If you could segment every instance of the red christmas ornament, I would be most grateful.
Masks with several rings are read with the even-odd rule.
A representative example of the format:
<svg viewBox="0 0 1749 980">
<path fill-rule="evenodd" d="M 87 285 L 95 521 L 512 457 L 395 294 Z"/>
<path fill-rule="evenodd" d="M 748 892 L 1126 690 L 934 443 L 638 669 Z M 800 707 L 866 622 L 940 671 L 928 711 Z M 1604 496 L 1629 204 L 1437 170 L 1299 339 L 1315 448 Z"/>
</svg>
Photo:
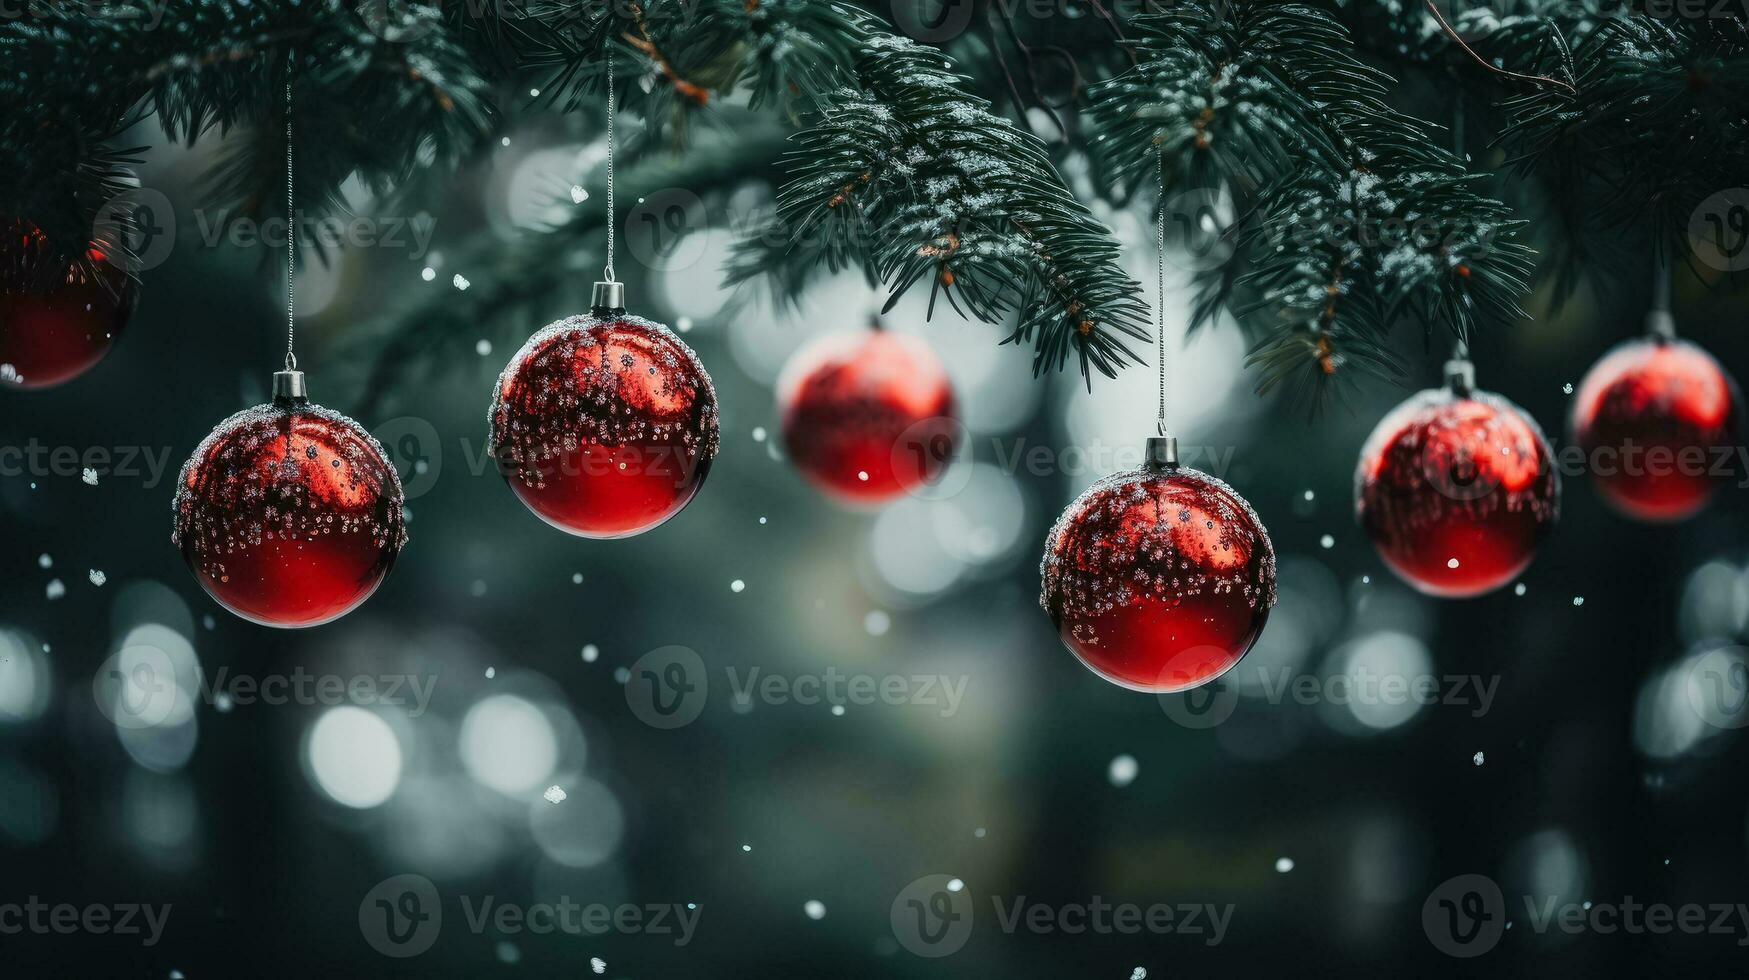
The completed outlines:
<svg viewBox="0 0 1749 980">
<path fill-rule="evenodd" d="M 103 253 L 94 247 L 87 252 L 88 263 L 73 263 L 44 284 L 34 272 L 24 272 L 48 246 L 40 231 L 29 225 L 13 227 L 0 247 L 0 269 L 9 270 L 0 280 L 0 384 L 32 390 L 57 385 L 77 377 L 102 359 L 131 315 L 138 299 L 134 281 L 122 270 L 107 262 Z"/>
<path fill-rule="evenodd" d="M 1625 515 L 1647 521 L 1676 521 L 1690 516 L 1702 509 L 1724 480 L 1712 474 L 1718 451 L 1734 453 L 1741 442 L 1741 397 L 1736 382 L 1709 353 L 1685 341 L 1655 337 L 1628 341 L 1611 350 L 1585 375 L 1572 406 L 1571 427 L 1575 442 L 1584 449 L 1598 489 L 1605 500 Z"/>
<path fill-rule="evenodd" d="M 946 371 L 933 351 L 918 339 L 877 329 L 823 338 L 798 352 L 786 366 L 777 386 L 782 430 L 788 454 L 802 474 L 818 488 L 844 501 L 867 503 L 883 501 L 938 479 L 952 458 L 961 429 L 955 417 L 955 399 Z"/>
<path fill-rule="evenodd" d="M 1153 462 L 1145 469 L 1113 475 L 1093 485 L 1065 510 L 1048 537 L 1043 563 L 1041 605 L 1053 620 L 1065 645 L 1091 669 L 1111 682 L 1136 690 L 1165 693 L 1187 690 L 1213 680 L 1236 664 L 1261 634 L 1276 596 L 1275 556 L 1268 535 L 1252 507 L 1227 484 L 1194 469 Z"/>
<path fill-rule="evenodd" d="M 638 534 L 664 522 L 685 507 L 701 488 L 718 447 L 717 404 L 710 377 L 693 351 L 664 326 L 625 313 L 615 301 L 605 305 L 599 298 L 593 314 L 560 320 L 535 334 L 513 358 L 499 379 L 491 412 L 491 447 L 502 475 L 525 505 L 554 527 L 587 538 L 615 538 Z"/>
<path fill-rule="evenodd" d="M 406 541 L 401 482 L 377 441 L 356 422 L 307 401 L 300 371 L 275 374 L 275 401 L 237 414 L 219 425 L 186 462 L 179 477 L 172 539 L 208 594 L 240 617 L 268 626 L 308 627 L 334 620 L 362 603 L 380 585 Z"/>
<path fill-rule="evenodd" d="M 1442 597 L 1468 597 L 1488 592 L 1510 581 L 1526 567 L 1558 516 L 1559 481 L 1549 446 L 1535 422 L 1518 407 L 1497 395 L 1471 389 L 1468 363 L 1454 362 L 1453 388 L 1422 390 L 1383 418 L 1362 448 L 1356 476 L 1356 516 L 1388 567 L 1419 591 Z"/>
</svg>

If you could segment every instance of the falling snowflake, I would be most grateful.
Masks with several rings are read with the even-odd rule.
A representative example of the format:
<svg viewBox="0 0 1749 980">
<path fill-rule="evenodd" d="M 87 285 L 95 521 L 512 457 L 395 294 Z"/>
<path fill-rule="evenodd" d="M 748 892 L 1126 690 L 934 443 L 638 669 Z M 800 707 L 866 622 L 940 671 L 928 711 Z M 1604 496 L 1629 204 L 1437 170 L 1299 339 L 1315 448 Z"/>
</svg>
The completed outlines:
<svg viewBox="0 0 1749 980">
<path fill-rule="evenodd" d="M 58 578 L 50 581 L 46 586 L 45 593 L 48 600 L 57 600 L 63 597 L 66 591 L 64 583 Z"/>
<path fill-rule="evenodd" d="M 1482 766 L 1485 761 L 1485 756 L 1483 751 L 1476 751 L 1472 757 L 1472 761 L 1475 766 Z"/>
<path fill-rule="evenodd" d="M 1278 873 L 1285 874 L 1292 871 L 1295 866 L 1295 863 L 1292 858 L 1284 856 L 1277 859 L 1274 866 Z"/>
<path fill-rule="evenodd" d="M 1108 767 L 1108 778 L 1112 786 L 1119 788 L 1126 787 L 1132 783 L 1138 775 L 1139 767 L 1137 760 L 1130 754 L 1122 754 L 1112 759 Z"/>
<path fill-rule="evenodd" d="M 1148 974 L 1145 967 L 1137 966 L 1131 971 L 1130 980 L 1145 980 Z"/>
<path fill-rule="evenodd" d="M 487 679 L 491 679 L 495 678 L 495 667 L 487 667 L 484 675 Z"/>
<path fill-rule="evenodd" d="M 88 578 L 92 585 L 99 587 L 103 586 L 107 580 L 106 574 L 100 570 L 90 569 L 88 572 Z"/>
<path fill-rule="evenodd" d="M 552 804 L 558 804 L 562 802 L 567 798 L 567 794 L 562 788 L 557 785 L 552 785 L 543 792 L 543 799 Z"/>
<path fill-rule="evenodd" d="M 808 918 L 815 921 L 823 919 L 826 913 L 826 908 L 823 903 L 817 900 L 810 899 L 804 905 L 804 911 Z"/>
<path fill-rule="evenodd" d="M 590 964 L 592 972 L 598 975 L 606 973 L 606 965 L 605 961 L 597 957 L 591 957 Z"/>
<path fill-rule="evenodd" d="M 91 486 L 96 486 L 100 483 L 97 470 L 87 467 L 82 470 L 81 478 L 84 483 Z"/>
<path fill-rule="evenodd" d="M 740 579 L 734 579 L 730 584 L 731 591 L 738 594 L 744 591 L 746 586 L 744 581 Z"/>
<path fill-rule="evenodd" d="M 581 655 L 584 662 L 589 663 L 595 662 L 599 656 L 599 648 L 594 644 L 587 644 L 582 648 Z"/>
<path fill-rule="evenodd" d="M 39 568 L 47 570 L 52 567 L 53 563 L 52 557 L 48 553 L 43 553 L 38 557 L 37 561 Z"/>
</svg>

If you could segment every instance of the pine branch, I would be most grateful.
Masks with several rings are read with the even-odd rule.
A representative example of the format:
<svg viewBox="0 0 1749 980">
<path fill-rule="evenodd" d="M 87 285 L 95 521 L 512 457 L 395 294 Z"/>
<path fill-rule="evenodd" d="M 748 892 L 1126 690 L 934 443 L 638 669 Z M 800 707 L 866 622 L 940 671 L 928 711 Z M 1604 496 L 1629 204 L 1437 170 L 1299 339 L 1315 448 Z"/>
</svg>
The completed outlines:
<svg viewBox="0 0 1749 980">
<path fill-rule="evenodd" d="M 1094 369 L 1109 377 L 1137 357 L 1125 340 L 1146 340 L 1146 309 L 1137 284 L 1121 271 L 1115 240 L 1068 191 L 1040 142 L 991 110 L 988 102 L 965 91 L 965 80 L 943 54 L 891 35 L 865 14 L 840 8 L 858 35 L 854 79 L 822 101 L 789 160 L 792 177 L 779 194 L 778 216 L 795 254 L 835 269 L 857 260 L 889 289 L 888 310 L 911 288 L 928 284 L 931 315 L 938 300 L 973 318 L 996 323 L 1015 310 L 1020 319 L 1008 342 L 1032 342 L 1035 373 L 1065 365 L 1072 352 L 1089 383 Z M 739 278 L 784 267 L 784 250 L 755 244 L 745 247 L 735 273 Z"/>
<path fill-rule="evenodd" d="M 1348 33 L 1329 13 L 1303 4 L 1256 0 L 1187 4 L 1134 22 L 1138 66 L 1093 90 L 1089 116 L 1098 131 L 1092 146 L 1102 168 L 1138 189 L 1165 180 L 1163 207 L 1171 217 L 1188 195 L 1202 202 L 1228 193 L 1237 204 L 1226 231 L 1244 271 L 1219 266 L 1203 272 L 1196 316 L 1210 318 L 1222 299 L 1256 339 L 1248 363 L 1262 369 L 1261 392 L 1285 383 L 1320 400 L 1334 382 L 1357 374 L 1396 378 L 1402 368 L 1386 344 L 1392 327 L 1402 318 L 1465 339 L 1483 322 L 1522 318 L 1518 303 L 1534 271 L 1529 250 L 1515 239 L 1520 225 L 1503 204 L 1477 193 L 1463 163 L 1434 137 L 1434 128 L 1385 105 L 1393 80 L 1359 61 Z"/>
</svg>

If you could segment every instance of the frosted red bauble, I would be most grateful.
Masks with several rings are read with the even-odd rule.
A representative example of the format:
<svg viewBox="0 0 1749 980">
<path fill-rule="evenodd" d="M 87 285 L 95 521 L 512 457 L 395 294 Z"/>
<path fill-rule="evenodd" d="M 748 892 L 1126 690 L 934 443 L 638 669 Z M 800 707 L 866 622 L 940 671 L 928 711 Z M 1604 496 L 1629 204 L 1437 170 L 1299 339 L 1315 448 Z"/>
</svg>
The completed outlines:
<svg viewBox="0 0 1749 980">
<path fill-rule="evenodd" d="M 1681 340 L 1637 339 L 1617 346 L 1591 369 L 1580 384 L 1572 408 L 1571 426 L 1575 443 L 1584 449 L 1594 484 L 1606 502 L 1628 516 L 1651 521 L 1676 521 L 1698 512 L 1735 469 L 1737 447 L 1741 445 L 1741 396 L 1735 381 L 1708 352 Z"/>
<path fill-rule="evenodd" d="M 919 339 L 876 330 L 826 337 L 798 352 L 784 370 L 777 389 L 782 431 L 787 452 L 797 469 L 816 487 L 845 501 L 870 503 L 886 500 L 936 481 L 952 459 L 962 430 L 955 416 L 955 398 L 945 370 L 936 354 Z"/>
<path fill-rule="evenodd" d="M 1227 484 L 1193 469 L 1151 468 L 1114 475 L 1093 485 L 1065 510 L 1046 541 L 1041 602 L 1066 646 L 1091 669 L 1109 681 L 1137 690 L 1161 693 L 1183 691 L 1211 681 L 1238 663 L 1262 632 L 1276 595 L 1275 555 L 1265 529 L 1250 505 Z"/>
<path fill-rule="evenodd" d="M 622 313 L 573 317 L 554 323 L 534 335 L 514 357 L 499 379 L 491 412 L 491 448 L 503 476 L 524 505 L 556 528 L 588 538 L 617 538 L 653 529 L 683 509 L 701 488 L 718 447 L 717 403 L 711 381 L 696 354 L 664 326 Z"/>
<path fill-rule="evenodd" d="M 1509 582 L 1526 568 L 1558 516 L 1559 482 L 1550 447 L 1534 420 L 1505 398 L 1479 391 L 1460 396 L 1448 389 L 1422 391 L 1394 409 L 1378 424 L 1362 449 L 1355 479 L 1357 519 L 1389 569 L 1421 592 L 1444 597 L 1466 597 L 1484 594 Z"/>
<path fill-rule="evenodd" d="M 33 389 L 57 385 L 77 377 L 103 359 L 131 315 L 137 300 L 135 282 L 120 269 L 104 261 L 101 252 L 91 251 L 88 263 L 76 263 L 42 283 L 37 275 L 0 274 L 0 383 L 11 387 Z M 5 246 L 0 248 L 0 270 L 12 270 L 28 264 L 20 253 L 42 248 L 40 234 L 31 229 L 28 233 L 6 232 Z"/>
<path fill-rule="evenodd" d="M 377 441 L 353 420 L 305 401 L 285 399 L 239 413 L 219 425 L 196 450 L 181 470 L 175 501 L 173 540 L 206 592 L 229 610 L 256 623 L 281 627 L 308 627 L 331 621 L 360 605 L 381 584 L 406 541 L 400 480 Z"/>
</svg>

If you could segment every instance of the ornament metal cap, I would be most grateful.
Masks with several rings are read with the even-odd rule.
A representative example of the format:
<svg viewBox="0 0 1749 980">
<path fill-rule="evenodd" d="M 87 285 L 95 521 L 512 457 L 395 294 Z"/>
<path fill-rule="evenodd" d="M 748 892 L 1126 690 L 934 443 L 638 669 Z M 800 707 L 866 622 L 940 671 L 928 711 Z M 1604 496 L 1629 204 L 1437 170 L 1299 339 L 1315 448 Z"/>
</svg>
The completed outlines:
<svg viewBox="0 0 1749 980">
<path fill-rule="evenodd" d="M 623 312 L 625 308 L 624 299 L 625 292 L 623 283 L 616 281 L 597 281 L 593 286 L 591 306 L 595 310 L 602 310 L 610 312 Z"/>
<path fill-rule="evenodd" d="M 298 402 L 307 401 L 307 390 L 304 372 L 296 370 L 286 370 L 273 373 L 272 395 L 275 402 L 284 401 Z"/>
<path fill-rule="evenodd" d="M 1475 388 L 1475 371 L 1473 363 L 1464 358 L 1455 358 L 1446 362 L 1444 366 L 1444 374 L 1447 385 L 1453 393 L 1461 397 L 1469 395 Z"/>
<path fill-rule="evenodd" d="M 1647 334 L 1653 339 L 1660 342 L 1667 342 L 1675 339 L 1675 322 L 1672 313 L 1666 309 L 1658 309 L 1650 312 L 1647 317 L 1646 324 Z"/>
<path fill-rule="evenodd" d="M 1147 438 L 1146 447 L 1146 458 L 1147 466 L 1152 469 L 1175 469 L 1179 467 L 1178 443 L 1176 436 L 1156 436 Z"/>
</svg>

